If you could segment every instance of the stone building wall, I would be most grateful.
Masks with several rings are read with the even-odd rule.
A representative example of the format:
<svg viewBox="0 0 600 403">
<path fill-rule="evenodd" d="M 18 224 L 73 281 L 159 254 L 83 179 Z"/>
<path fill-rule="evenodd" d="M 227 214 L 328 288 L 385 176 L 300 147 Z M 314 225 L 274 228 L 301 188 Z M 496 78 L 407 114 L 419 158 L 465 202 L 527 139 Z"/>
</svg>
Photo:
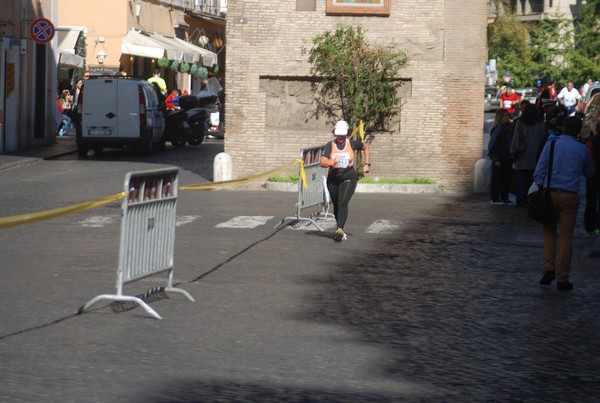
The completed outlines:
<svg viewBox="0 0 600 403">
<path fill-rule="evenodd" d="M 392 43 L 408 52 L 411 61 L 399 78 L 405 81 L 402 91 L 403 106 L 401 116 L 390 126 L 390 132 L 377 133 L 372 145 L 372 175 L 384 178 L 403 178 L 426 177 L 434 179 L 448 191 L 472 191 L 474 166 L 482 153 L 483 109 L 480 100 L 485 80 L 487 2 L 480 0 L 392 0 L 390 17 L 360 16 L 326 16 L 325 0 L 244 0 L 229 3 L 227 29 L 227 68 L 226 82 L 227 106 L 225 151 L 232 156 L 234 178 L 273 169 L 298 157 L 300 149 L 323 144 L 331 139 L 332 122 L 314 119 L 311 115 L 310 66 L 300 49 L 312 38 L 326 31 L 334 31 L 338 24 L 362 25 L 371 44 L 388 45 Z"/>
</svg>

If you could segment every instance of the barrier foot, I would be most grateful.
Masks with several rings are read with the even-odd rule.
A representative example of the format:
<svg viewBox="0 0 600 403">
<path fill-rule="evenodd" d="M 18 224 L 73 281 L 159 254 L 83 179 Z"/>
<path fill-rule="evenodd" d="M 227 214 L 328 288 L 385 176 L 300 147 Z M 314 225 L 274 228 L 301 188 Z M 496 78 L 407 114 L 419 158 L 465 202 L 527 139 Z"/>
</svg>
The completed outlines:
<svg viewBox="0 0 600 403">
<path fill-rule="evenodd" d="M 109 300 L 115 302 L 127 301 L 136 303 L 140 306 L 150 315 L 157 319 L 163 319 L 160 315 L 141 299 L 137 297 L 132 296 L 116 295 L 103 294 L 95 297 L 78 309 L 77 314 L 81 314 L 88 310 L 92 306 L 97 303 L 104 300 Z"/>
<path fill-rule="evenodd" d="M 313 215 L 319 219 L 325 219 L 329 217 L 335 219 L 335 215 L 331 213 L 327 212 L 317 212 L 317 213 Z"/>
<path fill-rule="evenodd" d="M 186 291 L 182 289 L 174 287 L 165 287 L 164 290 L 165 292 L 169 292 L 178 293 L 182 294 L 190 300 L 190 301 L 195 302 L 195 299 Z"/>
<path fill-rule="evenodd" d="M 312 218 L 294 217 L 296 216 L 292 217 L 287 217 L 283 218 L 279 224 L 274 227 L 276 229 L 280 227 L 284 224 L 284 222 L 293 220 L 300 221 L 307 221 L 311 223 L 316 226 L 319 231 L 323 231 L 323 230 Z"/>
</svg>

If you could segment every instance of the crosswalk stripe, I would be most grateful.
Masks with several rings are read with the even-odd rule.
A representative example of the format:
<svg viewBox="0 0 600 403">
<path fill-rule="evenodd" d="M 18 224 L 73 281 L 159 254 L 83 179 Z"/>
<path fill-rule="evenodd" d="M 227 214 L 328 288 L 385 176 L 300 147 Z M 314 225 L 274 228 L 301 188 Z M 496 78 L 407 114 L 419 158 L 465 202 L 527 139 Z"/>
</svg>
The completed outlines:
<svg viewBox="0 0 600 403">
<path fill-rule="evenodd" d="M 176 225 L 177 227 L 189 224 L 202 217 L 201 215 L 186 215 L 182 216 L 177 216 L 176 221 Z"/>
<path fill-rule="evenodd" d="M 237 216 L 225 222 L 216 225 L 215 227 L 220 228 L 255 228 L 262 225 L 265 225 L 267 221 L 273 218 L 273 216 Z"/>
<path fill-rule="evenodd" d="M 93 216 L 75 223 L 83 227 L 100 228 L 113 223 L 120 217 L 118 216 Z"/>
<path fill-rule="evenodd" d="M 275 217 L 273 216 L 237 216 L 214 226 L 217 228 L 230 228 L 237 229 L 244 228 L 253 229 L 266 224 Z M 366 229 L 364 233 L 375 234 L 390 234 L 405 226 L 401 222 L 382 219 L 373 221 Z M 106 216 L 92 216 L 77 222 L 74 224 L 82 227 L 95 228 L 101 228 L 113 224 L 118 223 L 120 219 L 121 215 L 108 215 Z M 178 215 L 176 221 L 176 226 L 179 227 L 190 224 L 203 217 L 202 215 Z M 288 230 L 309 231 L 315 230 L 315 226 L 308 221 L 302 221 L 295 224 L 286 226 Z M 324 231 L 329 231 L 336 228 L 336 222 L 334 218 L 329 217 L 315 220 Z"/>
<path fill-rule="evenodd" d="M 392 233 L 397 230 L 401 226 L 389 220 L 376 220 L 367 228 L 366 232 L 369 233 L 384 234 L 388 234 Z"/>
</svg>

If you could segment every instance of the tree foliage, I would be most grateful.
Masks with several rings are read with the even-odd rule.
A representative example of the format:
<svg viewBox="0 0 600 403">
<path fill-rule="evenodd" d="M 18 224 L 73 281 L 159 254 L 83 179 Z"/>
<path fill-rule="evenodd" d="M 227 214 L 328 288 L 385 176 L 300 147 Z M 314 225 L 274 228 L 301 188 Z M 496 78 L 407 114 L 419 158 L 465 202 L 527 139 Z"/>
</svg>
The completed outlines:
<svg viewBox="0 0 600 403">
<path fill-rule="evenodd" d="M 511 72 L 517 86 L 531 86 L 537 78 L 550 79 L 563 84 L 570 80 L 581 83 L 589 78 L 600 79 L 600 0 L 588 0 L 580 7 L 577 22 L 561 18 L 544 19 L 523 23 L 511 14 L 500 16 L 488 28 L 488 56 L 497 60 L 498 71 L 502 74 L 506 71 Z M 497 6 L 510 10 L 510 4 L 506 1 L 496 1 Z"/>
<path fill-rule="evenodd" d="M 357 125 L 361 119 L 365 124 L 365 132 L 368 138 L 372 138 L 373 132 L 384 130 L 390 119 L 399 113 L 401 106 L 397 90 L 403 83 L 398 79 L 400 70 L 408 64 L 407 52 L 395 50 L 393 46 L 386 48 L 379 46 L 370 46 L 365 37 L 365 33 L 361 27 L 339 25 L 334 32 L 327 31 L 313 38 L 310 47 L 304 47 L 303 52 L 308 53 L 311 66 L 311 74 L 320 80 L 314 85 L 317 107 L 316 116 L 324 115 L 332 119 L 341 117 L 349 123 L 351 127 Z"/>
</svg>

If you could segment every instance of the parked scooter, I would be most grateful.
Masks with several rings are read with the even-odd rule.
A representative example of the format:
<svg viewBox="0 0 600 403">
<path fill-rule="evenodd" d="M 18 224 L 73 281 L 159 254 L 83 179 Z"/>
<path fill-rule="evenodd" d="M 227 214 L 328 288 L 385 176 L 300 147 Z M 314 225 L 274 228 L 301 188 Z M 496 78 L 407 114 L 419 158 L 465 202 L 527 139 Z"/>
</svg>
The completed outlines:
<svg viewBox="0 0 600 403">
<path fill-rule="evenodd" d="M 212 113 L 216 112 L 215 103 L 218 102 L 218 97 L 213 93 L 206 91 L 200 91 L 200 93 L 193 95 L 188 95 L 180 97 L 179 102 L 179 106 L 185 111 L 186 119 L 190 126 L 193 133 L 187 140 L 188 144 L 196 146 L 202 143 L 209 129 L 208 122 Z"/>
<path fill-rule="evenodd" d="M 182 147 L 195 135 L 186 118 L 186 111 L 182 109 L 174 109 L 170 110 L 164 109 L 165 120 L 164 137 L 166 141 L 170 141 L 174 147 Z"/>
</svg>

